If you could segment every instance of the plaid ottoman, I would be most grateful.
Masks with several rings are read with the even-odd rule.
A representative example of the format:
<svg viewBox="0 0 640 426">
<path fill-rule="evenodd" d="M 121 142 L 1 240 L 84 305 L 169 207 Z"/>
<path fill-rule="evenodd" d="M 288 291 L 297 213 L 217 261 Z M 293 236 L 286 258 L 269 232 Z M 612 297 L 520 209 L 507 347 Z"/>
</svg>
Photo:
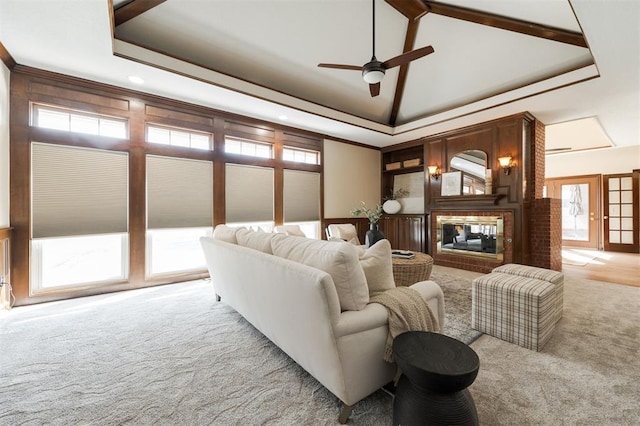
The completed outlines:
<svg viewBox="0 0 640 426">
<path fill-rule="evenodd" d="M 491 273 L 474 279 L 472 283 L 472 328 L 501 339 L 539 352 L 550 338 L 555 327 L 555 285 L 539 279 L 495 272 Z"/>
<path fill-rule="evenodd" d="M 564 275 L 560 272 L 547 269 L 517 264 L 505 264 L 493 269 L 493 272 L 497 272 L 539 279 L 554 284 L 555 288 L 555 309 L 554 316 L 556 323 L 562 318 L 563 312 L 563 291 Z"/>
</svg>

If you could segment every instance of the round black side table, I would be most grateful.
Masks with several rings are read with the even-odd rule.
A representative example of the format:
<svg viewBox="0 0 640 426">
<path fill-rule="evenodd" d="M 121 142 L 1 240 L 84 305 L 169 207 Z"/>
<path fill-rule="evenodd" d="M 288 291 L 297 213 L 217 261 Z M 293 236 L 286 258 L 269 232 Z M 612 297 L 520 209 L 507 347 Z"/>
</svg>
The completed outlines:
<svg viewBox="0 0 640 426">
<path fill-rule="evenodd" d="M 393 425 L 409 426 L 414 425 L 479 425 L 475 402 L 467 388 L 473 383 L 479 371 L 479 359 L 475 351 L 462 342 L 438 333 L 413 331 L 401 334 L 394 339 L 393 348 L 393 357 L 403 374 L 399 380 L 395 395 L 393 410 Z"/>
</svg>

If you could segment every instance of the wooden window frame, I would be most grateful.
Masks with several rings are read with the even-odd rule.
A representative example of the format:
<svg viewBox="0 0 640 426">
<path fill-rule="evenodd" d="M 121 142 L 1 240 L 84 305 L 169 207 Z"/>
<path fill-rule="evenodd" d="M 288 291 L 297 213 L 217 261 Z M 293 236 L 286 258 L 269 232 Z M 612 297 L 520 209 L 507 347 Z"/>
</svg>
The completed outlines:
<svg viewBox="0 0 640 426">
<path fill-rule="evenodd" d="M 197 279 L 209 276 L 205 271 L 148 277 L 146 265 L 146 155 L 159 155 L 213 162 L 214 183 L 212 227 L 225 222 L 225 164 L 228 162 L 274 168 L 274 207 L 275 225 L 283 225 L 283 176 L 285 168 L 323 173 L 323 166 L 282 161 L 283 145 L 319 150 L 321 164 L 324 136 L 286 127 L 179 101 L 17 65 L 12 71 L 11 81 L 10 154 L 10 222 L 14 228 L 11 247 L 11 275 L 17 305 L 23 305 Z M 36 142 L 128 152 L 129 156 L 129 274 L 127 282 L 44 295 L 31 295 L 30 290 L 30 265 L 31 205 L 30 194 L 31 174 L 31 142 Z M 126 120 L 128 124 L 128 139 L 123 139 L 38 128 L 31 125 L 31 107 L 36 104 Z M 212 134 L 212 151 L 146 142 L 146 128 L 148 124 Z M 273 144 L 273 158 L 266 159 L 227 154 L 223 151 L 226 136 Z M 322 208 L 324 196 L 322 184 L 320 194 Z"/>
</svg>

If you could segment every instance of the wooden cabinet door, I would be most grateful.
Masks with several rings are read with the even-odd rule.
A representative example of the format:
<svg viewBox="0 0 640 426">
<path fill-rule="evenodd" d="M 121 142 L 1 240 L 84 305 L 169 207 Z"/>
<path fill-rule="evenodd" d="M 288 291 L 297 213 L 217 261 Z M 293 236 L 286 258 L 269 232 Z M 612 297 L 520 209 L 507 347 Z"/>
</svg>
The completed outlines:
<svg viewBox="0 0 640 426">
<path fill-rule="evenodd" d="M 392 248 L 397 250 L 398 246 L 398 240 L 397 236 L 398 232 L 398 218 L 390 216 L 383 216 L 378 223 L 378 229 L 383 233 L 385 237 L 390 243 Z"/>
<path fill-rule="evenodd" d="M 424 218 L 421 216 L 405 216 L 399 219 L 398 228 L 398 248 L 404 250 L 409 250 L 413 251 L 424 252 L 425 231 L 424 226 Z"/>
</svg>

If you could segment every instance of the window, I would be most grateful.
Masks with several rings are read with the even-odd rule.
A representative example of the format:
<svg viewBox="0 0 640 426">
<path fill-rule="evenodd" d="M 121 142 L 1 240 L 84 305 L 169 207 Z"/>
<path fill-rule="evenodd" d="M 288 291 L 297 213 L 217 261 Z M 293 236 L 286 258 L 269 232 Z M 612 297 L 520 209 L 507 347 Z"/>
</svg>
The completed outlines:
<svg viewBox="0 0 640 426">
<path fill-rule="evenodd" d="M 209 161 L 195 160 L 151 155 L 147 156 L 147 274 L 152 275 L 191 270 L 206 269 L 205 259 L 199 243 L 199 237 L 211 234 L 213 217 L 213 163 Z"/>
<path fill-rule="evenodd" d="M 225 191 L 226 223 L 233 226 L 237 225 L 259 227 L 263 230 L 269 232 L 273 229 L 274 217 L 274 179 L 275 173 L 273 168 L 260 167 L 227 163 L 225 169 Z"/>
<path fill-rule="evenodd" d="M 202 132 L 196 132 L 189 130 L 153 125 L 148 125 L 146 138 L 147 142 L 168 145 L 190 148 L 194 149 L 211 150 L 212 148 L 212 139 L 211 134 Z"/>
<path fill-rule="evenodd" d="M 320 234 L 320 173 L 285 169 L 284 172 L 284 203 L 283 207 L 284 219 L 284 224 L 299 225 L 307 237 L 314 238 L 319 238 Z"/>
<path fill-rule="evenodd" d="M 35 293 L 42 293 L 52 289 L 58 289 L 62 287 L 69 287 L 101 284 L 126 280 L 128 273 L 128 235 L 124 233 L 98 235 L 35 239 L 31 243 L 31 278 L 32 288 Z"/>
<path fill-rule="evenodd" d="M 149 275 L 167 274 L 167 273 L 206 269 L 206 263 L 203 251 L 200 244 L 199 238 L 203 236 L 211 236 L 213 227 L 199 227 L 194 228 L 153 229 L 147 231 L 147 267 Z"/>
<path fill-rule="evenodd" d="M 300 163 L 320 165 L 320 154 L 318 151 L 298 149 L 299 148 L 284 147 L 283 152 L 283 160 L 288 161 Z"/>
<path fill-rule="evenodd" d="M 230 138 L 225 138 L 225 152 L 227 153 L 244 155 L 262 158 L 273 158 L 273 149 L 272 144 L 256 142 Z"/>
<path fill-rule="evenodd" d="M 32 143 L 32 239 L 31 243 L 32 257 L 32 285 L 36 292 L 62 286 L 74 286 L 125 280 L 128 274 L 128 154 L 120 152 L 37 143 Z"/>
<path fill-rule="evenodd" d="M 80 133 L 90 134 L 123 139 L 127 137 L 127 120 L 96 115 L 39 105 L 34 105 L 33 110 L 33 125 L 37 127 Z"/>
</svg>

